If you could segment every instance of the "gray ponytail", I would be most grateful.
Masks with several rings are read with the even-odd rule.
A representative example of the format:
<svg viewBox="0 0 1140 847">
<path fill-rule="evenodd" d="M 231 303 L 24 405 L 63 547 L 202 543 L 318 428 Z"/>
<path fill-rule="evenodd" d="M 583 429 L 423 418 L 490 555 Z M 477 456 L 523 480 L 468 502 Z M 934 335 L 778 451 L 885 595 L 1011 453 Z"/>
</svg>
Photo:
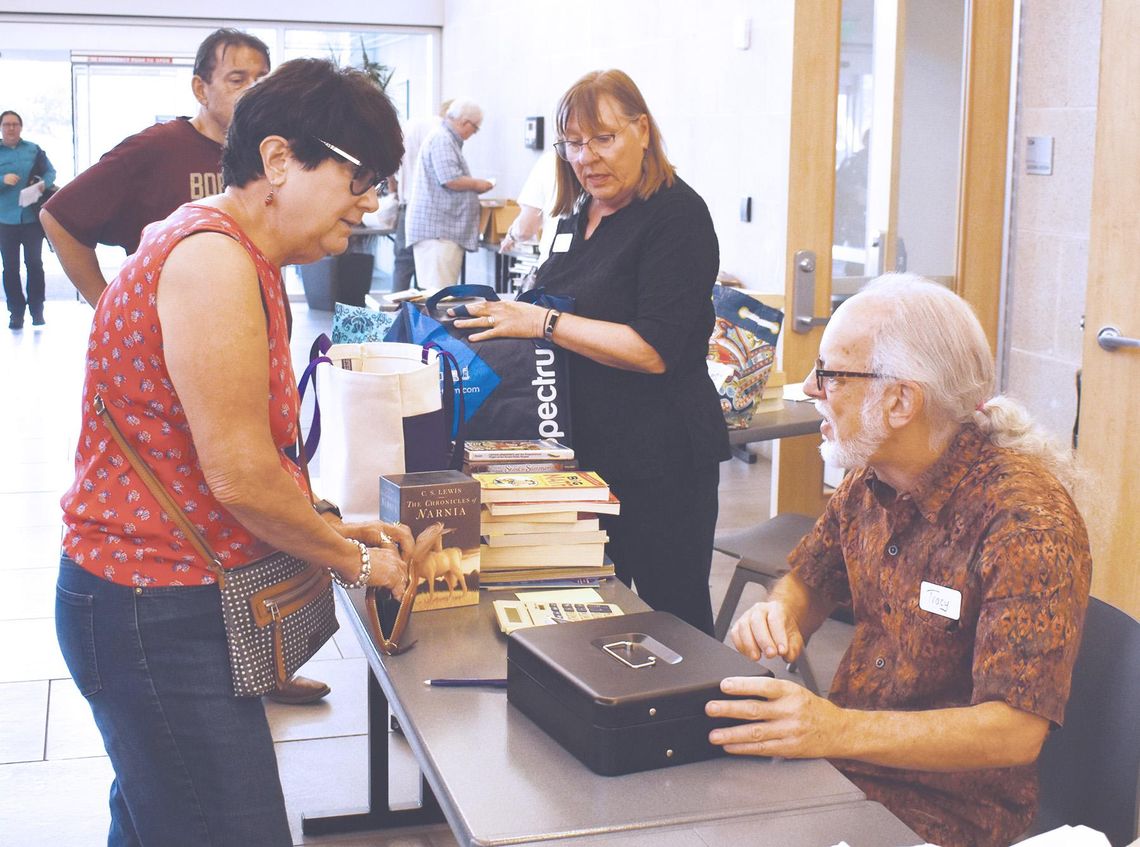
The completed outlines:
<svg viewBox="0 0 1140 847">
<path fill-rule="evenodd" d="M 850 301 L 863 300 L 862 306 L 874 315 L 871 370 L 919 383 L 923 387 L 926 413 L 932 425 L 932 443 L 943 443 L 966 422 L 975 422 L 995 445 L 1037 458 L 1071 491 L 1079 476 L 1073 453 L 1032 421 L 1027 409 L 1006 396 L 994 396 L 994 362 L 984 331 L 968 303 L 950 290 L 915 274 L 888 274 L 875 279 Z"/>
</svg>

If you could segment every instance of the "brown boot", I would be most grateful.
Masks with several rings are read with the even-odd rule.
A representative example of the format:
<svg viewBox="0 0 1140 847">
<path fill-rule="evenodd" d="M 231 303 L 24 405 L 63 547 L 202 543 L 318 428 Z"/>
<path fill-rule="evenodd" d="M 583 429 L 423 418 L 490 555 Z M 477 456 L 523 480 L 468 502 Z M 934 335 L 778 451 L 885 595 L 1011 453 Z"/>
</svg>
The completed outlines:
<svg viewBox="0 0 1140 847">
<path fill-rule="evenodd" d="M 300 676 L 294 676 L 288 680 L 274 691 L 266 695 L 270 699 L 281 704 L 292 705 L 299 705 L 315 703 L 330 693 L 331 689 L 326 683 Z"/>
</svg>

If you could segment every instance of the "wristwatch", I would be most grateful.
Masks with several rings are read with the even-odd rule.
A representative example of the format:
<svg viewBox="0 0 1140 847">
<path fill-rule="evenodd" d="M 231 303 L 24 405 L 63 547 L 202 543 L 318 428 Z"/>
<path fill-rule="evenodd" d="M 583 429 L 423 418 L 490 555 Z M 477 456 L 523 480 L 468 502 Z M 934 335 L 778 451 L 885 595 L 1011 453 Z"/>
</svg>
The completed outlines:
<svg viewBox="0 0 1140 847">
<path fill-rule="evenodd" d="M 553 341 L 553 337 L 556 325 L 562 313 L 556 309 L 551 309 L 547 313 L 543 336 L 546 341 Z"/>
<path fill-rule="evenodd" d="M 321 499 L 313 503 L 313 507 L 319 516 L 330 512 L 338 518 L 342 518 L 342 514 L 338 506 L 326 499 Z"/>
</svg>

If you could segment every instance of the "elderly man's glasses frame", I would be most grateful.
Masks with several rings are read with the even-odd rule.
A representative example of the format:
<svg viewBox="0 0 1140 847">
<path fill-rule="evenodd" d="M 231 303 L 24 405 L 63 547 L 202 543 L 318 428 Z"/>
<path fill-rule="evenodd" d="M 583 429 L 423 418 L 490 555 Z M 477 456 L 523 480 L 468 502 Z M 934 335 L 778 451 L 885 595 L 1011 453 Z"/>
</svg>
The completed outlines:
<svg viewBox="0 0 1140 847">
<path fill-rule="evenodd" d="M 871 372 L 860 372 L 837 370 L 831 370 L 823 368 L 823 358 L 817 358 L 814 370 L 818 391 L 825 392 L 825 380 L 829 380 L 841 378 L 891 379 L 898 378 L 887 374 Z"/>
<path fill-rule="evenodd" d="M 374 169 L 363 165 L 358 159 L 336 146 L 316 136 L 318 141 L 335 154 L 356 167 L 350 183 L 350 191 L 355 196 L 362 196 L 371 188 L 376 188 L 378 193 L 384 193 L 387 183 L 387 178 L 378 175 Z"/>
<path fill-rule="evenodd" d="M 613 132 L 603 133 L 582 141 L 561 140 L 553 144 L 554 150 L 560 158 L 566 161 L 577 160 L 581 155 L 583 150 L 588 147 L 595 155 L 600 155 L 612 147 L 618 135 L 637 119 L 632 119 Z"/>
</svg>

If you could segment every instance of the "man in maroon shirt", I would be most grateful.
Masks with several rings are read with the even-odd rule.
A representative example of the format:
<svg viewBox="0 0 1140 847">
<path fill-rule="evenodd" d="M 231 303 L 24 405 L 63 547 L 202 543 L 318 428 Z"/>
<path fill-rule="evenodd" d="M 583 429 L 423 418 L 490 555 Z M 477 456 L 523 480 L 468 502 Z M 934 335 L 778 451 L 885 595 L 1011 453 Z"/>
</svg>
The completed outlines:
<svg viewBox="0 0 1140 847">
<path fill-rule="evenodd" d="M 838 309 L 822 337 L 819 361 L 803 385 L 824 416 L 822 454 L 850 472 L 836 490 L 819 522 L 788 558 L 793 570 L 732 626 L 732 642 L 745 655 L 795 660 L 809 637 L 838 604 L 850 604 L 856 622 L 853 640 L 824 699 L 787 680 L 734 678 L 721 683 L 724 693 L 764 698 L 709 702 L 707 713 L 751 722 L 713 732 L 709 739 L 731 753 L 786 757 L 827 757 L 872 799 L 881 802 L 927 841 L 947 847 L 1005 847 L 1027 830 L 1037 805 L 1036 759 L 1048 730 L 1062 723 L 1088 595 L 1092 563 L 1084 524 L 1067 489 L 1076 477 L 1071 451 L 1049 440 L 1014 401 L 993 394 L 994 370 L 988 341 L 969 306 L 950 291 L 913 275 L 890 275 L 874 282 Z"/>
<path fill-rule="evenodd" d="M 201 107 L 193 118 L 182 117 L 152 126 L 124 140 L 52 197 L 40 214 L 40 221 L 70 280 L 93 307 L 108 284 L 99 266 L 94 246 L 98 243 L 121 246 L 129 255 L 137 249 L 145 226 L 164 219 L 181 205 L 223 191 L 220 163 L 223 144 L 239 97 L 270 70 L 268 48 L 260 39 L 232 28 L 217 29 L 200 44 L 195 61 L 192 90 Z M 288 704 L 315 703 L 330 692 L 328 684 L 296 676 L 270 698 Z"/>
<path fill-rule="evenodd" d="M 200 45 L 195 62 L 192 90 L 201 107 L 193 118 L 182 117 L 153 126 L 124 140 L 52 197 L 40 214 L 41 223 L 71 281 L 92 306 L 108 284 L 96 260 L 96 243 L 121 246 L 129 255 L 137 249 L 144 226 L 165 218 L 181 204 L 223 191 L 220 169 L 221 150 L 237 98 L 270 70 L 268 48 L 259 38 L 233 29 L 216 30 Z"/>
</svg>

